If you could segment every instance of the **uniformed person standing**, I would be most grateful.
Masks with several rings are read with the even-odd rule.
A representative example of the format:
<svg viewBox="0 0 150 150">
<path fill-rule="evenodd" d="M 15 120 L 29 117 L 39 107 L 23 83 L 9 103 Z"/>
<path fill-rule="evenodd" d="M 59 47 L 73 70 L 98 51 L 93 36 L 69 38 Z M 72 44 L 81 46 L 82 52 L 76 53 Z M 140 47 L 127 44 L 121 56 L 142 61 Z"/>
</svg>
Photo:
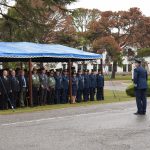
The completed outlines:
<svg viewBox="0 0 150 150">
<path fill-rule="evenodd" d="M 88 70 L 85 70 L 84 73 L 83 78 L 84 76 L 84 83 L 83 94 L 83 98 L 86 103 L 89 99 L 90 85 L 90 78 L 89 80 Z"/>
<path fill-rule="evenodd" d="M 39 93 L 40 83 L 40 79 L 36 69 L 34 68 L 33 67 L 32 81 L 32 92 L 33 106 L 35 106 L 39 105 Z"/>
<path fill-rule="evenodd" d="M 92 70 L 91 74 L 89 75 L 90 81 L 90 100 L 93 101 L 94 101 L 95 95 L 95 91 L 96 93 L 95 89 L 96 91 L 97 82 L 95 70 Z"/>
<path fill-rule="evenodd" d="M 78 81 L 78 85 L 77 98 L 77 102 L 79 102 L 79 104 L 82 100 L 83 95 L 84 83 L 84 76 L 82 75 L 82 71 L 80 70 L 78 70 L 78 76 L 77 74 Z"/>
<path fill-rule="evenodd" d="M 60 73 L 60 70 L 58 69 L 57 68 L 55 78 L 56 82 L 55 91 L 55 104 L 60 104 L 61 103 L 62 93 L 62 77 Z"/>
<path fill-rule="evenodd" d="M 100 100 L 104 100 L 104 92 L 103 87 L 104 89 L 104 77 L 101 73 L 101 70 L 98 70 L 97 79 L 97 90 L 96 97 L 98 101 Z"/>
<path fill-rule="evenodd" d="M 75 104 L 76 103 L 76 99 L 78 87 L 78 79 L 75 72 L 73 72 L 72 77 L 72 104 Z"/>
<path fill-rule="evenodd" d="M 15 106 L 19 106 L 19 93 L 20 89 L 18 77 L 17 79 L 15 70 L 12 70 L 11 73 L 10 80 L 12 92 L 11 96 L 11 100 L 12 104 L 14 107 L 15 108 L 17 107 Z"/>
<path fill-rule="evenodd" d="M 47 100 L 48 104 L 54 104 L 55 102 L 55 90 L 56 82 L 54 76 L 54 70 L 50 70 L 50 72 L 48 76 L 48 93 Z"/>
<path fill-rule="evenodd" d="M 146 93 L 148 87 L 147 83 L 148 77 L 147 72 L 141 65 L 141 60 L 137 59 L 135 59 L 135 64 L 136 68 L 134 70 L 134 80 L 133 78 L 135 89 L 136 100 L 137 108 L 137 112 L 133 114 L 138 115 L 145 115 L 146 113 L 147 102 Z"/>
<path fill-rule="evenodd" d="M 67 69 L 66 68 L 63 72 L 62 81 L 62 102 L 63 104 L 68 103 L 68 95 L 69 91 L 68 93 L 69 85 L 69 81 Z"/>
<path fill-rule="evenodd" d="M 11 87 L 10 79 L 8 78 L 8 74 L 7 70 L 4 70 L 3 73 L 2 77 L 0 77 L 0 89 L 1 101 L 0 99 L 1 103 L 1 108 L 2 110 L 7 109 L 8 109 L 8 98 L 10 98 L 12 92 Z"/>
<path fill-rule="evenodd" d="M 41 70 L 41 74 L 39 75 L 40 83 L 40 105 L 45 105 L 47 102 L 47 97 L 48 83 L 48 78 L 47 77 L 45 68 L 42 68 Z"/>
</svg>

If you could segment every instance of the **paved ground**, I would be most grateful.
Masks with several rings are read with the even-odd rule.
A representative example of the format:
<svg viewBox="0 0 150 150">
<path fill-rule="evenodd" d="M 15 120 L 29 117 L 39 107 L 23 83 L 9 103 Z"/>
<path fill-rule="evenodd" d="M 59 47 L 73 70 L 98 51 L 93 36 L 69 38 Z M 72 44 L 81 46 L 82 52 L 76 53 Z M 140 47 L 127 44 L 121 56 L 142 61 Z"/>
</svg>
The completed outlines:
<svg viewBox="0 0 150 150">
<path fill-rule="evenodd" d="M 126 89 L 132 82 L 128 81 L 116 81 L 108 80 L 110 81 L 105 81 L 105 89 L 117 91 L 125 91 Z"/>
<path fill-rule="evenodd" d="M 0 150 L 60 150 L 142 150 L 150 150 L 150 119 L 149 110 L 146 116 L 134 116 L 133 114 L 136 110 L 134 101 L 131 102 L 119 103 L 100 105 L 84 107 L 75 108 L 71 108 L 41 112 L 30 113 L 14 115 L 0 116 Z"/>
</svg>

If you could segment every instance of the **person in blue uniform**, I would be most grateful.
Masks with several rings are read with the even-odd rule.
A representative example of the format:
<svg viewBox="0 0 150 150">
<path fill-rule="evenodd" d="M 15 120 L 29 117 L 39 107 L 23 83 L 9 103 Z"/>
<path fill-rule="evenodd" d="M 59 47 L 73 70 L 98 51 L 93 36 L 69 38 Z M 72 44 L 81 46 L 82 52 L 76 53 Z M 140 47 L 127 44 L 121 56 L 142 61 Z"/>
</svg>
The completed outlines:
<svg viewBox="0 0 150 150">
<path fill-rule="evenodd" d="M 88 70 L 84 70 L 84 76 L 83 74 L 84 79 L 84 83 L 83 92 L 83 98 L 86 103 L 89 99 L 90 85 L 90 81 L 88 73 Z"/>
<path fill-rule="evenodd" d="M 104 89 L 104 77 L 101 73 L 101 70 L 98 70 L 97 79 L 97 90 L 96 97 L 98 101 L 100 100 L 104 100 L 104 92 L 103 87 Z"/>
<path fill-rule="evenodd" d="M 146 93 L 148 87 L 147 83 L 148 77 L 147 71 L 143 68 L 141 64 L 141 60 L 136 58 L 135 61 L 135 66 L 136 68 L 134 70 L 134 76 L 133 80 L 135 89 L 136 100 L 137 108 L 137 112 L 133 114 L 138 115 L 145 115 L 146 113 L 147 102 Z"/>
<path fill-rule="evenodd" d="M 55 81 L 56 81 L 55 84 L 55 104 L 60 104 L 61 103 L 62 93 L 62 77 L 59 69 L 56 70 Z"/>
<path fill-rule="evenodd" d="M 92 70 L 90 76 L 89 75 L 90 81 L 90 100 L 93 101 L 94 101 L 95 96 L 95 92 L 97 84 L 96 74 L 95 70 Z"/>
<path fill-rule="evenodd" d="M 76 99 L 78 87 L 78 79 L 75 72 L 73 72 L 72 77 L 72 103 L 75 104 L 76 103 Z"/>
<path fill-rule="evenodd" d="M 68 72 L 66 68 L 63 72 L 62 81 L 62 102 L 63 104 L 68 103 L 68 95 L 69 83 Z"/>
<path fill-rule="evenodd" d="M 83 95 L 84 83 L 84 76 L 82 75 L 82 71 L 80 70 L 78 70 L 78 76 L 77 74 L 78 81 L 78 85 L 77 98 L 77 102 L 79 102 L 79 104 L 82 100 Z"/>
</svg>

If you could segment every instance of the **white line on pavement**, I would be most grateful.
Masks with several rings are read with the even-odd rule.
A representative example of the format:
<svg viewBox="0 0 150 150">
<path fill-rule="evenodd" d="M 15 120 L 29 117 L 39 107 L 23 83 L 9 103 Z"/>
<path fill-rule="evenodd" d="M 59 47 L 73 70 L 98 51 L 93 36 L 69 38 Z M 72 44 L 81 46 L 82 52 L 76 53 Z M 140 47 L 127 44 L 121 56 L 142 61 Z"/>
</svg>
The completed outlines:
<svg viewBox="0 0 150 150">
<path fill-rule="evenodd" d="M 112 109 L 109 110 L 101 112 L 89 113 L 85 114 L 71 115 L 67 116 L 57 117 L 45 118 L 34 120 L 29 120 L 20 122 L 16 122 L 10 123 L 1 124 L 1 126 L 9 126 L 18 125 L 31 123 L 35 123 L 45 121 L 53 120 L 58 119 L 71 118 L 75 117 L 86 116 L 100 114 L 108 112 L 111 110 L 111 112 L 113 112 L 124 111 L 122 110 L 114 110 L 112 111 Z M 129 108 L 127 109 L 123 109 L 126 110 L 133 110 L 133 108 Z"/>
</svg>

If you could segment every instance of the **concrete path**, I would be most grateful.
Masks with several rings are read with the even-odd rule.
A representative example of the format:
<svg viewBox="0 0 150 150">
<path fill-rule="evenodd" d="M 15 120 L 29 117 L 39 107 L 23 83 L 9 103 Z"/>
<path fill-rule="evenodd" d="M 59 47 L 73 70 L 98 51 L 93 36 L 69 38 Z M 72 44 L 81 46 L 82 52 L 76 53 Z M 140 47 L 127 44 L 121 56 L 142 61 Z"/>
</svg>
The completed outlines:
<svg viewBox="0 0 150 150">
<path fill-rule="evenodd" d="M 150 150 L 150 141 L 149 143 L 150 135 L 150 115 L 149 107 L 147 115 L 143 116 L 136 116 L 132 114 L 136 111 L 135 103 L 133 100 L 132 102 L 128 102 L 99 105 L 90 106 L 74 108 L 70 108 L 40 112 L 22 114 L 12 115 L 0 116 L 0 150 L 60 150 L 142 150 Z"/>
</svg>

